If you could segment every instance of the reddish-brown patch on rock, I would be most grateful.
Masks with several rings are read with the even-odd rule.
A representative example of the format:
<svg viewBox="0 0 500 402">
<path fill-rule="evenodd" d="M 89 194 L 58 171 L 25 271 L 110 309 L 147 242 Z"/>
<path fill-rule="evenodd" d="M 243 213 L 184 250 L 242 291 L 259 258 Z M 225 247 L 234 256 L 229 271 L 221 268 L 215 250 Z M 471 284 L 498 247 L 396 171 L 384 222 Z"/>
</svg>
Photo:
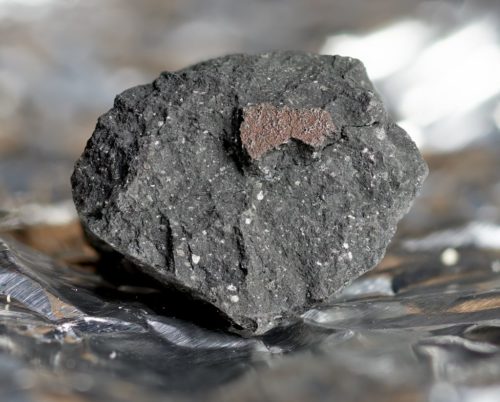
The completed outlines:
<svg viewBox="0 0 500 402">
<path fill-rule="evenodd" d="M 243 145 L 252 159 L 258 159 L 266 152 L 277 147 L 293 138 L 301 141 L 312 146 L 318 146 L 322 144 L 327 136 L 336 131 L 330 115 L 327 111 L 317 108 L 308 108 L 294 109 L 287 106 L 278 107 L 265 103 L 243 108 L 243 120 L 240 127 L 240 137 Z"/>
</svg>

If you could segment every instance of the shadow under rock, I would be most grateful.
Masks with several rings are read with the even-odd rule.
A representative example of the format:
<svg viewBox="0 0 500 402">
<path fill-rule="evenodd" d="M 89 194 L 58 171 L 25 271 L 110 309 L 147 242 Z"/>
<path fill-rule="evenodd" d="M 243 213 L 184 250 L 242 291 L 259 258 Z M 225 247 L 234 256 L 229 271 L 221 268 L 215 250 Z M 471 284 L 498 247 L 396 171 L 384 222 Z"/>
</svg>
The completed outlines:
<svg viewBox="0 0 500 402">
<path fill-rule="evenodd" d="M 131 264 L 123 261 L 123 257 L 116 253 L 101 254 L 96 266 L 98 274 L 102 276 L 105 281 L 113 285 L 113 287 L 100 287 L 95 289 L 95 293 L 109 301 L 120 302 L 137 302 L 147 307 L 156 314 L 190 322 L 200 327 L 214 331 L 228 331 L 242 335 L 242 328 L 236 325 L 224 314 L 214 306 L 195 297 L 187 290 L 183 290 L 173 286 L 168 286 L 141 272 Z"/>
</svg>

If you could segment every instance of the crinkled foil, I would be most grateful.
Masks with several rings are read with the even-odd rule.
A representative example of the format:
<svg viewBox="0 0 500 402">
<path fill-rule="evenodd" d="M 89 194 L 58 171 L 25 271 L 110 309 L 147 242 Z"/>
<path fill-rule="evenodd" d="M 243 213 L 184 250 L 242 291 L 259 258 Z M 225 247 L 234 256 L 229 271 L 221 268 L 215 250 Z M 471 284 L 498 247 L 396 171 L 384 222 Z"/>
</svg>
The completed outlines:
<svg viewBox="0 0 500 402">
<path fill-rule="evenodd" d="M 244 338 L 158 313 L 145 296 L 156 291 L 148 288 L 114 287 L 95 273 L 62 265 L 11 240 L 2 239 L 0 243 L 0 387 L 4 401 L 167 401 L 172 400 L 247 401 L 362 400 L 368 395 L 375 401 L 474 401 L 500 391 L 500 253 L 466 246 L 459 251 L 459 261 L 443 260 L 443 253 L 430 250 L 423 252 L 393 251 L 375 271 L 353 283 L 327 306 L 307 311 L 296 324 L 274 330 L 259 338 Z"/>
</svg>

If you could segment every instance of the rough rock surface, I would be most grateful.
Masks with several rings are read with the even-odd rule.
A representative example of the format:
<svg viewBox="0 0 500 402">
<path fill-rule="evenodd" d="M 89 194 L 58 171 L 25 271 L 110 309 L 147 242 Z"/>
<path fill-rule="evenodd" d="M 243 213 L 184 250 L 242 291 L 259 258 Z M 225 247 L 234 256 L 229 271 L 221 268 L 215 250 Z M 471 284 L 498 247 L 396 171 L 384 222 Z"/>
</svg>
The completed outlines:
<svg viewBox="0 0 500 402">
<path fill-rule="evenodd" d="M 390 120 L 361 63 L 356 59 L 287 52 L 256 55 L 233 55 L 204 62 L 174 73 L 166 72 L 152 83 L 127 90 L 117 97 L 113 108 L 99 119 L 96 129 L 76 167 L 72 179 L 74 199 L 84 227 L 101 249 L 117 251 L 145 272 L 214 305 L 231 319 L 235 327 L 253 333 L 262 333 L 286 319 L 326 300 L 352 280 L 367 271 L 380 261 L 401 217 L 409 208 L 427 173 L 427 168 L 416 147 L 404 131 Z"/>
</svg>

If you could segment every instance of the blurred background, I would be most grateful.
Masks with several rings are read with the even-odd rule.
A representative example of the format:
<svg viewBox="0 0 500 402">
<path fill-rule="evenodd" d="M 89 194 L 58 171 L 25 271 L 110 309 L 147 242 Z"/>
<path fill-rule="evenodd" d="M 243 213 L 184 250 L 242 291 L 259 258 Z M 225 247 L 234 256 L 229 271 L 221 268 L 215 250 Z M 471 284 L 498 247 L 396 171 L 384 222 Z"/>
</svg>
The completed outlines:
<svg viewBox="0 0 500 402">
<path fill-rule="evenodd" d="M 406 233 L 458 225 L 472 221 L 499 223 L 500 217 L 499 129 L 500 125 L 500 0 L 453 0 L 431 1 L 403 0 L 241 0 L 143 0 L 0 0 L 0 210 L 17 212 L 8 221 L 11 226 L 39 222 L 63 223 L 74 218 L 69 181 L 73 165 L 91 134 L 98 116 L 111 108 L 114 96 L 129 87 L 152 81 L 162 70 L 175 70 L 204 59 L 234 52 L 259 52 L 277 49 L 293 49 L 357 57 L 361 59 L 395 119 L 409 132 L 426 156 L 433 170 L 421 198 L 400 229 Z"/>
</svg>

